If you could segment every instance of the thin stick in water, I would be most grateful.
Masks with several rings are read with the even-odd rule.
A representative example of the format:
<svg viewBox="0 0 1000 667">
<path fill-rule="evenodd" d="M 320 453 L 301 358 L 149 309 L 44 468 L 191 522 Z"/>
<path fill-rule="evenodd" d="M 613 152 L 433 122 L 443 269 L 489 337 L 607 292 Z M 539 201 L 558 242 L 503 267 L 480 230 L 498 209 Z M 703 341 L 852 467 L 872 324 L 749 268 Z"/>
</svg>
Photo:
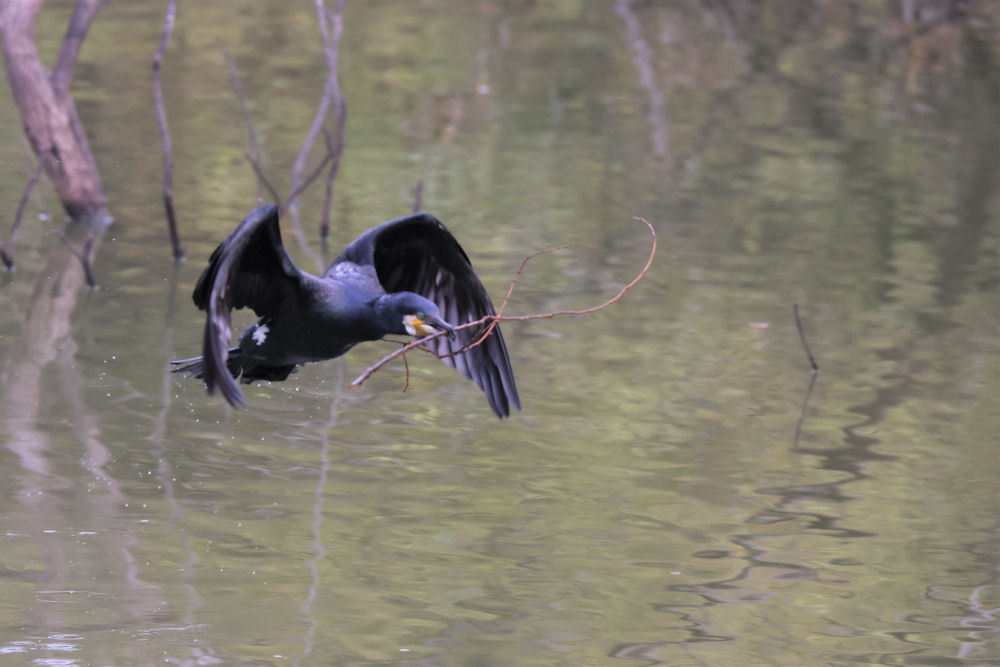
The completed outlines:
<svg viewBox="0 0 1000 667">
<path fill-rule="evenodd" d="M 325 243 L 329 236 L 330 220 L 334 191 L 334 183 L 340 167 L 345 141 L 346 103 L 340 96 L 338 92 L 337 107 L 337 144 L 333 144 L 328 132 L 323 131 L 328 154 L 333 156 L 328 172 L 320 228 L 320 239 Z"/>
<path fill-rule="evenodd" d="M 339 86 L 337 78 L 337 61 L 340 32 L 342 28 L 342 11 L 346 0 L 339 0 L 336 10 L 331 14 L 325 5 L 324 0 L 315 0 L 318 21 L 325 55 L 327 62 L 327 75 L 323 93 L 320 100 L 319 107 L 293 166 L 291 178 L 291 192 L 286 201 L 286 206 L 294 204 L 295 197 L 300 190 L 301 175 L 305 167 L 306 160 L 313 144 L 321 129 L 331 104 L 335 102 L 335 97 L 339 97 Z M 328 28 L 327 23 L 328 19 L 334 23 L 332 33 Z"/>
<path fill-rule="evenodd" d="M 799 315 L 798 305 L 797 303 L 793 305 L 793 312 L 799 335 L 803 346 L 806 353 L 812 369 L 814 373 L 819 371 L 818 365 L 811 351 L 806 339 L 804 328 Z"/>
<path fill-rule="evenodd" d="M 84 242 L 82 250 L 77 248 L 62 230 L 57 230 L 52 233 L 61 239 L 71 254 L 75 256 L 80 262 L 83 269 L 86 283 L 90 288 L 95 290 L 99 288 L 92 271 L 91 259 L 95 237 L 91 236 Z"/>
<path fill-rule="evenodd" d="M 225 44 L 222 48 L 231 76 L 233 87 L 241 106 L 245 121 L 247 125 L 249 152 L 249 159 L 258 175 L 257 194 L 259 199 L 262 185 L 267 187 L 278 202 L 278 198 L 272 186 L 261 179 L 262 171 L 259 167 L 261 160 L 261 153 L 252 116 L 250 112 L 237 68 L 228 48 Z"/>
<path fill-rule="evenodd" d="M 164 160 L 163 189 L 163 199 L 170 235 L 174 261 L 181 261 L 184 257 L 184 250 L 180 242 L 172 195 L 174 161 L 173 160 L 171 140 L 167 123 L 161 80 L 162 61 L 173 28 L 176 11 L 176 0 L 169 0 L 160 41 L 153 59 L 151 77 L 156 114 L 162 143 Z"/>
<path fill-rule="evenodd" d="M 30 194 L 42 171 L 42 164 L 40 160 L 26 185 L 16 211 L 15 217 L 9 233 L 7 242 L 0 245 L 0 257 L 6 269 L 11 270 L 15 267 L 12 252 L 13 244 Z"/>
<path fill-rule="evenodd" d="M 258 160 L 258 157 L 251 152 L 245 152 L 244 155 L 252 167 L 257 177 L 258 189 L 262 186 L 268 191 L 280 208 L 283 207 L 280 196 L 276 189 L 264 173 L 263 169 Z"/>
<path fill-rule="evenodd" d="M 421 178 L 418 182 L 415 189 L 414 200 L 413 212 L 416 213 L 420 211 L 422 207 L 422 202 L 424 186 L 424 182 Z"/>
</svg>

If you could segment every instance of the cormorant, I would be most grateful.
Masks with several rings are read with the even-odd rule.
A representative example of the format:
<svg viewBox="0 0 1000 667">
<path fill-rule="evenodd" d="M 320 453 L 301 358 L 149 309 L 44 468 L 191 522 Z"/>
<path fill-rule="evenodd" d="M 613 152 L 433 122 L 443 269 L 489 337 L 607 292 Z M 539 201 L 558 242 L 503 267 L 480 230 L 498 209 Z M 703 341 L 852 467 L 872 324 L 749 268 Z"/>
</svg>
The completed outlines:
<svg viewBox="0 0 1000 667">
<path fill-rule="evenodd" d="M 246 385 L 255 380 L 283 381 L 301 364 L 339 357 L 359 342 L 379 340 L 389 333 L 421 337 L 444 331 L 448 334 L 429 340 L 426 345 L 439 355 L 457 352 L 481 335 L 481 327 L 455 331 L 456 326 L 495 314 L 493 304 L 460 244 L 438 219 L 427 213 L 417 213 L 386 222 L 366 231 L 348 245 L 320 277 L 298 270 L 282 245 L 277 206 L 272 204 L 256 207 L 214 251 L 192 294 L 195 305 L 207 313 L 201 357 L 175 361 L 175 372 L 184 372 L 204 380 L 210 395 L 217 387 L 230 405 L 243 405 L 244 399 L 236 378 Z M 478 384 L 498 417 L 509 416 L 511 407 L 521 407 L 504 339 L 498 325 L 481 345 L 442 359 Z M 260 319 L 243 332 L 236 347 L 228 347 L 231 331 L 231 309 L 250 307 Z"/>
</svg>

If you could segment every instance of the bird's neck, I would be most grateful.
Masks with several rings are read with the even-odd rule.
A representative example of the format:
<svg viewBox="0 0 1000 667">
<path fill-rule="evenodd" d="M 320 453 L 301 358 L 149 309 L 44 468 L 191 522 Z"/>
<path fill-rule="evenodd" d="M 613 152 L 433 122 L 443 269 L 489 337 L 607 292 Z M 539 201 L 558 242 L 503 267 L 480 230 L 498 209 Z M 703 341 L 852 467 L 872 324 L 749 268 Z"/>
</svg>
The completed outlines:
<svg viewBox="0 0 1000 667">
<path fill-rule="evenodd" d="M 406 333 L 402 320 L 395 306 L 394 294 L 385 294 L 378 297 L 371 302 L 371 306 L 375 314 L 375 325 L 378 329 L 378 334 L 377 338 L 381 338 L 389 334 L 397 334 L 401 335 Z"/>
</svg>

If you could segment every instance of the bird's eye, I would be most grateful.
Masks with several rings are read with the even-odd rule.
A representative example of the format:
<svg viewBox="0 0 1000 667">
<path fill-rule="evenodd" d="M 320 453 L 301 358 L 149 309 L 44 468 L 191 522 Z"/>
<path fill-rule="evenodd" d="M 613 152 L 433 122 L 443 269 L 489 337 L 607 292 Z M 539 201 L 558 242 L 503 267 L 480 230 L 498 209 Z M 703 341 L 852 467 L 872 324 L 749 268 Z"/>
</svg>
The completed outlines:
<svg viewBox="0 0 1000 667">
<path fill-rule="evenodd" d="M 422 320 L 425 319 L 425 315 L 422 311 L 418 311 L 416 314 L 416 316 L 417 318 Z"/>
</svg>

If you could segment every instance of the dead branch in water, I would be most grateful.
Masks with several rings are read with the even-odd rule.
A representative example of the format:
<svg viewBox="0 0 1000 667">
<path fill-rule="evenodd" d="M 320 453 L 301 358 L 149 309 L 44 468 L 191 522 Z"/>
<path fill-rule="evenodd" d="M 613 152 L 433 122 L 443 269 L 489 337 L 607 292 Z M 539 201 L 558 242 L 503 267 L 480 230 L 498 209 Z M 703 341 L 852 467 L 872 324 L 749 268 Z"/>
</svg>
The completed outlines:
<svg viewBox="0 0 1000 667">
<path fill-rule="evenodd" d="M 261 161 L 261 152 L 256 134 L 256 129 L 246 99 L 237 68 L 227 46 L 223 45 L 222 50 L 231 75 L 234 90 L 240 103 L 244 118 L 247 125 L 248 139 L 250 160 L 252 164 L 259 165 Z M 257 194 L 260 198 L 260 191 L 263 181 L 258 180 Z"/>
<path fill-rule="evenodd" d="M 261 186 L 268 190 L 268 191 L 280 209 L 284 207 L 281 198 L 276 189 L 265 174 L 259 160 L 259 156 L 251 152 L 245 152 L 244 156 L 250 163 L 257 177 L 258 189 L 258 193 Z"/>
<path fill-rule="evenodd" d="M 250 164 L 258 179 L 258 184 L 266 189 L 282 212 L 286 210 L 292 201 L 313 183 L 335 157 L 328 143 L 328 151 L 322 160 L 291 193 L 287 200 L 283 200 L 275 187 L 265 174 L 258 155 L 253 154 L 252 150 L 244 152 L 244 156 Z"/>
<path fill-rule="evenodd" d="M 239 76 L 228 49 L 223 49 L 231 75 L 235 92 L 240 102 L 248 129 L 248 139 L 249 149 L 244 155 L 256 174 L 258 186 L 258 197 L 262 187 L 267 191 L 283 213 L 292 205 L 298 196 L 328 168 L 325 196 L 320 227 L 320 240 L 325 241 L 328 235 L 335 179 L 338 174 L 345 142 L 346 106 L 340 92 L 337 71 L 340 39 L 343 27 L 342 14 L 346 0 L 340 0 L 335 11 L 328 10 L 324 0 L 316 0 L 317 17 L 327 64 L 327 78 L 318 111 L 292 168 L 291 190 L 287 198 L 282 199 L 277 189 L 266 175 L 261 162 L 261 153 L 252 119 Z M 316 137 L 321 131 L 324 135 L 326 152 L 322 160 L 303 179 L 302 172 Z M 320 264 L 319 256 L 311 249 L 299 224 L 297 216 L 293 215 L 292 220 L 296 238 L 304 251 Z M 332 140 L 323 126 L 332 104 L 336 112 L 336 138 Z"/>
<path fill-rule="evenodd" d="M 652 237 L 652 243 L 649 256 L 644 266 L 634 279 L 624 286 L 617 294 L 600 305 L 583 309 L 561 310 L 545 313 L 516 316 L 503 316 L 502 314 L 513 292 L 515 286 L 528 261 L 536 256 L 568 247 L 575 244 L 566 244 L 535 252 L 525 258 L 510 284 L 507 294 L 496 315 L 489 315 L 477 320 L 454 327 L 456 331 L 489 325 L 474 341 L 460 350 L 446 355 L 439 355 L 427 350 L 440 358 L 459 354 L 481 344 L 500 321 L 524 321 L 538 319 L 550 319 L 557 316 L 570 315 L 585 315 L 601 310 L 616 302 L 645 276 L 651 266 L 657 247 L 657 239 L 655 229 L 645 218 L 635 217 L 634 219 L 646 225 Z M 445 335 L 444 330 L 435 334 L 415 340 L 386 356 L 367 368 L 359 377 L 352 381 L 350 386 L 357 388 L 382 367 L 386 364 L 413 349 L 421 346 L 429 340 Z"/>
<path fill-rule="evenodd" d="M 799 315 L 798 305 L 797 303 L 793 305 L 793 312 L 799 335 L 813 372 L 815 373 L 819 371 L 818 365 L 810 349 L 805 336 L 804 328 Z"/>
<path fill-rule="evenodd" d="M 422 207 L 423 192 L 424 186 L 424 182 L 421 178 L 417 183 L 414 194 L 414 200 L 413 213 L 416 213 L 420 211 Z"/>
<path fill-rule="evenodd" d="M 92 235 L 85 240 L 82 248 L 78 248 L 67 236 L 62 230 L 57 230 L 52 232 L 63 241 L 70 253 L 74 255 L 80 262 L 82 266 L 86 283 L 91 289 L 99 289 L 93 274 L 91 263 L 92 251 L 96 238 Z"/>
<path fill-rule="evenodd" d="M 50 180 L 67 214 L 76 221 L 104 224 L 110 220 L 99 174 L 69 89 L 81 47 L 95 14 L 103 5 L 96 0 L 76 0 L 56 62 L 50 72 L 40 60 L 34 37 L 36 22 L 44 0 L 0 1 L 0 43 L 8 85 L 19 113 L 24 133 Z"/>
<path fill-rule="evenodd" d="M 291 204 L 293 200 L 313 183 L 327 166 L 334 159 L 334 155 L 328 151 L 322 160 L 291 193 L 288 199 L 283 204 L 278 200 L 280 204 L 279 208 L 283 211 L 287 209 Z"/>
<path fill-rule="evenodd" d="M 30 194 L 42 171 L 42 163 L 39 161 L 34 171 L 28 181 L 26 185 L 16 211 L 6 243 L 0 244 L 0 259 L 8 271 L 14 269 L 13 250 L 13 244 Z"/>
<path fill-rule="evenodd" d="M 171 140 L 167 122 L 161 80 L 162 62 L 173 28 L 176 11 L 176 0 L 169 0 L 159 44 L 153 58 L 151 79 L 154 101 L 163 150 L 164 165 L 163 182 L 163 201 L 167 218 L 174 261 L 181 261 L 184 257 L 184 250 L 180 242 L 173 200 L 173 171 L 174 165 Z"/>
<path fill-rule="evenodd" d="M 329 236 L 330 214 L 332 204 L 335 179 L 338 173 L 345 144 L 346 110 L 346 103 L 341 94 L 339 84 L 339 53 L 340 41 L 343 29 L 343 10 L 347 0 L 339 0 L 336 10 L 332 11 L 326 10 L 324 2 L 320 0 L 317 4 L 319 24 L 327 66 L 327 85 L 323 95 L 329 95 L 330 102 L 333 106 L 337 116 L 336 129 L 336 145 L 332 148 L 329 136 L 324 132 L 328 153 L 332 153 L 333 157 L 328 174 L 320 228 L 320 239 L 325 242 Z M 326 22 L 327 17 L 333 26 L 329 29 Z"/>
<path fill-rule="evenodd" d="M 328 10 L 324 0 L 315 0 L 318 22 L 327 64 L 327 74 L 323 92 L 316 114 L 292 168 L 291 191 L 285 205 L 291 205 L 300 190 L 299 186 L 302 172 L 305 167 L 306 160 L 316 138 L 319 134 L 332 105 L 336 108 L 340 117 L 338 121 L 338 133 L 343 122 L 342 104 L 337 73 L 340 36 L 342 32 L 342 13 L 346 0 L 339 0 L 335 11 Z M 332 31 L 328 26 L 328 20 L 332 25 Z M 339 164 L 339 159 L 335 156 L 334 160 Z M 340 143 L 342 151 L 343 140 Z"/>
<path fill-rule="evenodd" d="M 345 144 L 346 110 L 346 103 L 337 92 L 337 144 L 333 145 L 328 133 L 324 130 L 324 135 L 328 154 L 332 156 L 331 162 L 328 173 L 320 229 L 320 238 L 324 243 L 328 239 L 335 180 L 338 173 Z"/>
<path fill-rule="evenodd" d="M 278 192 L 263 171 L 261 150 L 257 138 L 256 129 L 249 108 L 238 71 L 228 48 L 225 44 L 222 49 L 231 76 L 233 88 L 241 107 L 247 129 L 249 150 L 243 154 L 252 167 L 257 177 L 257 195 L 259 200 L 262 187 L 266 189 L 275 202 L 281 207 L 282 201 Z"/>
</svg>

